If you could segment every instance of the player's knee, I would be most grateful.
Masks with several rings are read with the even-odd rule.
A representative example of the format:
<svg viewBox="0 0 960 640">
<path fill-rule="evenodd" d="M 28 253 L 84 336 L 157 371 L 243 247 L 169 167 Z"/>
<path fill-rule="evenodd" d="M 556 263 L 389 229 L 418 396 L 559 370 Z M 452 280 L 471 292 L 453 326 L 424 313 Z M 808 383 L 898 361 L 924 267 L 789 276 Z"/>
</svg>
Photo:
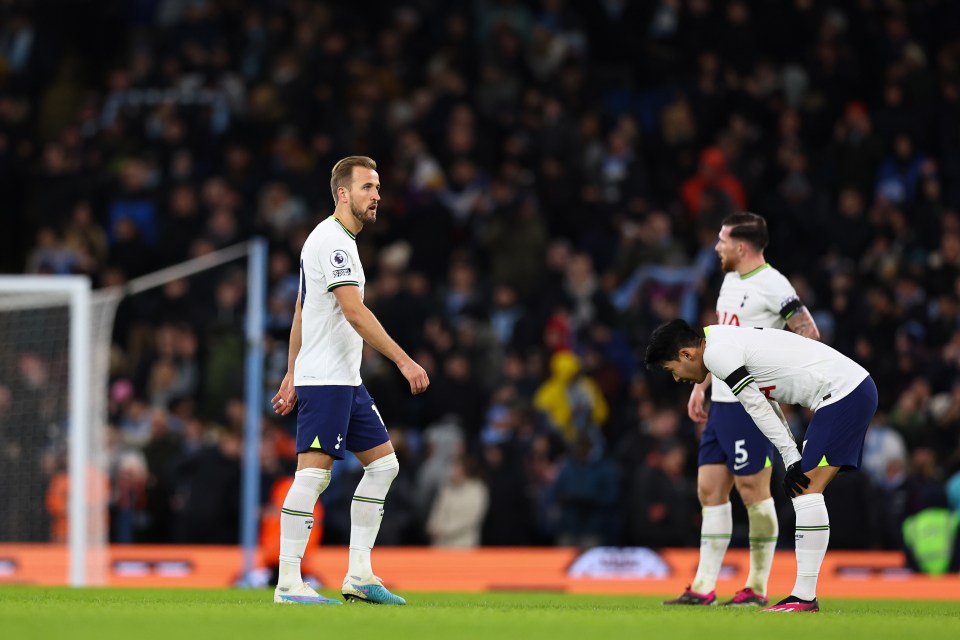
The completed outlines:
<svg viewBox="0 0 960 640">
<path fill-rule="evenodd" d="M 737 485 L 737 489 L 744 504 L 747 506 L 761 502 L 771 496 L 769 484 L 769 477 L 765 478 L 766 484 L 761 480 L 759 476 L 745 476 L 738 478 Z"/>
<path fill-rule="evenodd" d="M 315 468 L 305 468 L 295 471 L 295 481 L 302 478 L 315 486 L 317 490 L 322 493 L 328 486 L 331 480 L 331 471 L 327 469 Z"/>
<path fill-rule="evenodd" d="M 399 472 L 399 462 L 395 453 L 391 453 L 372 462 L 364 467 L 365 473 L 370 473 L 375 474 L 383 479 L 391 481 L 396 478 Z"/>
<path fill-rule="evenodd" d="M 724 495 L 723 489 L 717 486 L 705 483 L 698 483 L 697 490 L 698 498 L 700 502 L 701 506 L 718 506 L 728 501 L 728 495 Z"/>
</svg>

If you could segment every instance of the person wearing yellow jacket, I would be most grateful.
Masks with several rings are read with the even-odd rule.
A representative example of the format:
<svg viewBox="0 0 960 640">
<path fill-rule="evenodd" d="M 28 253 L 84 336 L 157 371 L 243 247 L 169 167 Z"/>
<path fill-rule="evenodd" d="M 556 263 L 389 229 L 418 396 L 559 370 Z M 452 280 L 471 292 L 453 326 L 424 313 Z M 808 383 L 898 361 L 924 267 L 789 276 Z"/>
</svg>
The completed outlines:
<svg viewBox="0 0 960 640">
<path fill-rule="evenodd" d="M 560 351 L 553 354 L 550 363 L 550 376 L 538 389 L 534 398 L 534 406 L 545 413 L 570 444 L 574 443 L 577 439 L 578 434 L 597 435 L 594 431 L 605 423 L 609 414 L 609 407 L 596 382 L 583 372 L 579 357 L 570 351 Z"/>
</svg>

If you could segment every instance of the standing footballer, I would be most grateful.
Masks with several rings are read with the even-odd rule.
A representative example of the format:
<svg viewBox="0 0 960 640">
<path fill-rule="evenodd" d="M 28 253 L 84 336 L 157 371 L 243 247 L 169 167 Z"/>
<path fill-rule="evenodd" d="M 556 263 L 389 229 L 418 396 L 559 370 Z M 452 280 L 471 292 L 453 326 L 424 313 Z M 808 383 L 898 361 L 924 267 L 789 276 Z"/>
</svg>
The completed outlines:
<svg viewBox="0 0 960 640">
<path fill-rule="evenodd" d="M 300 565 L 313 523 L 313 505 L 330 483 L 332 464 L 350 450 L 364 466 L 364 472 L 352 500 L 348 571 L 341 588 L 345 600 L 401 605 L 406 601 L 388 590 L 373 573 L 370 554 L 382 521 L 384 500 L 400 467 L 382 417 L 360 378 L 361 351 L 365 341 L 395 363 L 408 382 L 412 394 L 424 393 L 430 383 L 426 372 L 398 346 L 363 302 L 365 279 L 357 248 L 356 235 L 368 224 L 375 223 L 380 199 L 380 183 L 375 161 L 362 155 L 341 159 L 332 169 L 331 188 L 335 205 L 334 214 L 317 225 L 303 245 L 300 264 L 300 289 L 291 331 L 287 372 L 273 401 L 275 412 L 286 416 L 299 401 L 297 420 L 298 469 L 281 511 L 280 572 L 273 602 L 287 604 L 340 604 L 339 600 L 324 598 L 302 581 Z"/>
</svg>

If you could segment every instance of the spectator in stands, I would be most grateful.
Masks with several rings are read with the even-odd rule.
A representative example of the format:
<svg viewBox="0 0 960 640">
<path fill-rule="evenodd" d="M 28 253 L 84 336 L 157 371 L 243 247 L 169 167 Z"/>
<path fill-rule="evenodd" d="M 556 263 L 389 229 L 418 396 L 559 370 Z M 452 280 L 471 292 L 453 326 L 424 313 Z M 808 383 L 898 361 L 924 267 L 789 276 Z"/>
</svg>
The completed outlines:
<svg viewBox="0 0 960 640">
<path fill-rule="evenodd" d="M 239 540 L 238 514 L 239 508 L 241 438 L 230 431 L 221 431 L 216 442 L 205 446 L 197 452 L 182 459 L 175 472 L 177 483 L 173 506 L 176 526 L 172 539 L 179 543 L 202 544 L 237 544 Z"/>
<path fill-rule="evenodd" d="M 582 434 L 595 443 L 602 443 L 602 436 L 599 429 L 605 422 L 609 413 L 609 408 L 595 381 L 582 373 L 580 358 L 565 350 L 552 355 L 550 367 L 551 375 L 538 390 L 534 398 L 535 406 L 546 413 L 555 428 L 559 430 L 572 445 Z"/>
<path fill-rule="evenodd" d="M 718 147 L 709 147 L 701 151 L 697 173 L 686 180 L 681 187 L 681 197 L 689 215 L 693 219 L 699 218 L 704 210 L 704 194 L 710 192 L 713 197 L 721 197 L 729 200 L 734 208 L 741 210 L 746 206 L 746 197 L 740 181 L 728 170 L 724 153 Z"/>
<path fill-rule="evenodd" d="M 619 518 L 617 513 L 619 477 L 615 465 L 601 454 L 601 450 L 587 434 L 579 434 L 572 447 L 571 455 L 560 466 L 553 495 L 559 513 L 556 527 L 557 543 L 562 546 L 571 546 L 583 549 L 603 545 L 615 544 L 618 538 Z"/>
<path fill-rule="evenodd" d="M 452 463 L 447 482 L 441 486 L 431 508 L 426 524 L 426 530 L 432 545 L 438 547 L 471 548 L 480 544 L 482 526 L 489 502 L 487 489 L 483 482 L 479 479 L 477 465 L 471 458 L 462 457 Z"/>
<path fill-rule="evenodd" d="M 694 483 L 684 476 L 684 468 L 686 461 L 686 447 L 676 439 L 664 441 L 648 454 L 645 464 L 639 469 L 625 495 L 625 501 L 630 507 L 626 510 L 625 531 L 625 543 L 632 545 L 658 547 L 686 545 L 696 540 L 699 529 L 696 525 L 697 503 Z"/>
</svg>

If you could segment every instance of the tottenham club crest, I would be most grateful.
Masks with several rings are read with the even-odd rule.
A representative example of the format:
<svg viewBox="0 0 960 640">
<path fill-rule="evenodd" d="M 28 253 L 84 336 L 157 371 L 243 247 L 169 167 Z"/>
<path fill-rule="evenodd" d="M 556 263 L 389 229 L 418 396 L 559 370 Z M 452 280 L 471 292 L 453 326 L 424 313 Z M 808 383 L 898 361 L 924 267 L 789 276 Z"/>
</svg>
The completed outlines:
<svg viewBox="0 0 960 640">
<path fill-rule="evenodd" d="M 331 254 L 330 261 L 333 266 L 338 268 L 342 267 L 346 265 L 348 260 L 346 252 L 342 250 L 336 250 Z"/>
</svg>

